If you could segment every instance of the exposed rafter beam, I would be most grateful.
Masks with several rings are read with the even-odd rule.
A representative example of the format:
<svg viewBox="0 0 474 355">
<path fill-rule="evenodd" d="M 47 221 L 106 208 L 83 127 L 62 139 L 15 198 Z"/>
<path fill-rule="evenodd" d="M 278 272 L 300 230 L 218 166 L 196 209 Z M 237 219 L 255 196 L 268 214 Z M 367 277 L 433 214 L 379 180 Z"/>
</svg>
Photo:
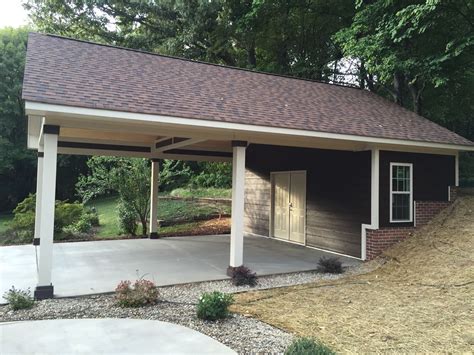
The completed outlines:
<svg viewBox="0 0 474 355">
<path fill-rule="evenodd" d="M 155 146 L 155 152 L 158 153 L 166 151 L 173 149 L 175 149 L 194 144 L 199 143 L 205 141 L 204 139 L 194 138 L 190 138 L 174 137 L 168 139 L 162 140 L 156 143 Z"/>
</svg>

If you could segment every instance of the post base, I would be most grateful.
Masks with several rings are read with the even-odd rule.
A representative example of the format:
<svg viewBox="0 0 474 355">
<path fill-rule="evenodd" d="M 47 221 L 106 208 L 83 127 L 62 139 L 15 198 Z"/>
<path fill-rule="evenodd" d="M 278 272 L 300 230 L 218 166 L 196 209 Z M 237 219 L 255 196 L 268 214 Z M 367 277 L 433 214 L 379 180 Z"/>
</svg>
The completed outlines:
<svg viewBox="0 0 474 355">
<path fill-rule="evenodd" d="M 54 289 L 53 285 L 48 285 L 50 286 L 37 286 L 35 289 L 34 294 L 34 298 L 37 300 L 42 300 L 52 298 L 54 297 Z"/>
<path fill-rule="evenodd" d="M 156 232 L 152 232 L 151 234 L 150 232 L 149 238 L 152 239 L 159 239 L 158 233 Z"/>
<path fill-rule="evenodd" d="M 234 269 L 238 268 L 237 267 L 229 266 L 228 267 L 226 271 L 226 275 L 230 277 L 232 277 Z"/>
</svg>

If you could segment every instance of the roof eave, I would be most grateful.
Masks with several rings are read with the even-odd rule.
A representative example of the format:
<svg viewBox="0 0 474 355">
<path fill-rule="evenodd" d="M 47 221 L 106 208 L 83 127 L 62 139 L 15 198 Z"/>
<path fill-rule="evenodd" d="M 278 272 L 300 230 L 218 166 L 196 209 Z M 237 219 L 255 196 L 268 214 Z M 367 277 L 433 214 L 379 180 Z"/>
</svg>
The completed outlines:
<svg viewBox="0 0 474 355">
<path fill-rule="evenodd" d="M 56 116 L 61 115 L 72 117 L 85 117 L 97 119 L 117 119 L 128 120 L 137 122 L 141 121 L 200 128 L 208 128 L 264 134 L 268 133 L 287 136 L 300 137 L 310 137 L 326 139 L 349 141 L 364 143 L 373 146 L 381 145 L 386 146 L 393 146 L 437 149 L 451 151 L 455 152 L 460 151 L 474 151 L 474 143 L 471 145 L 418 141 L 376 137 L 343 134 L 287 128 L 256 125 L 200 119 L 169 116 L 102 109 L 87 108 L 75 106 L 69 106 L 31 101 L 25 98 L 25 110 L 27 115 L 47 116 L 52 115 Z"/>
</svg>

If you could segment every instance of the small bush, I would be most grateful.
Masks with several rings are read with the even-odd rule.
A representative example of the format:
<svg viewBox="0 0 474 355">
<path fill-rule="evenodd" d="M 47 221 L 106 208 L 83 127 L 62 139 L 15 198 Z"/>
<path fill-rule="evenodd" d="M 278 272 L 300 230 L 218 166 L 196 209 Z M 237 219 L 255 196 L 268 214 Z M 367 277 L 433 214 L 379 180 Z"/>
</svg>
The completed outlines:
<svg viewBox="0 0 474 355">
<path fill-rule="evenodd" d="M 248 267 L 242 265 L 242 266 L 237 267 L 233 268 L 231 277 L 233 285 L 238 286 L 244 285 L 255 286 L 257 283 L 257 277 L 256 273 L 252 272 Z"/>
<path fill-rule="evenodd" d="M 56 201 L 55 214 L 55 218 L 54 229 L 56 233 L 60 233 L 64 227 L 76 224 L 81 219 L 85 212 L 84 206 L 79 203 L 70 203 L 63 201 Z"/>
<path fill-rule="evenodd" d="M 131 281 L 121 281 L 117 287 L 115 291 L 116 295 L 117 304 L 122 307 L 139 307 L 147 305 L 156 303 L 159 295 L 158 290 L 156 286 L 153 282 L 147 280 L 139 279 L 132 285 Z"/>
<path fill-rule="evenodd" d="M 136 235 L 137 228 L 138 226 L 135 213 L 132 209 L 128 207 L 122 202 L 120 202 L 118 208 L 119 226 L 122 233 L 134 236 Z"/>
<path fill-rule="evenodd" d="M 97 210 L 94 208 L 90 208 L 92 209 L 87 209 L 83 217 L 85 219 L 94 227 L 98 227 L 100 225 L 99 216 Z"/>
<path fill-rule="evenodd" d="M 21 202 L 20 202 L 14 210 L 14 217 L 10 227 L 15 231 L 25 233 L 32 237 L 34 232 L 35 220 L 36 194 L 31 194 Z M 64 227 L 72 225 L 78 222 L 86 212 L 83 205 L 79 203 L 70 203 L 63 201 L 56 201 L 55 206 L 55 213 L 54 232 L 57 234 L 63 231 Z"/>
<path fill-rule="evenodd" d="M 326 346 L 318 342 L 317 342 L 310 338 L 301 338 L 294 340 L 286 350 L 284 354 L 287 355 L 333 355 L 336 353 L 330 349 Z"/>
<path fill-rule="evenodd" d="M 34 304 L 34 300 L 31 294 L 30 289 L 22 290 L 16 289 L 12 286 L 13 287 L 2 296 L 10 305 L 13 310 L 27 309 L 32 308 Z"/>
<path fill-rule="evenodd" d="M 318 270 L 321 272 L 328 273 L 339 274 L 343 272 L 342 264 L 340 260 L 338 258 L 334 257 L 321 257 L 318 262 Z"/>
<path fill-rule="evenodd" d="M 213 321 L 218 319 L 222 319 L 226 318 L 229 314 L 228 308 L 233 302 L 233 296 L 230 294 L 226 294 L 216 291 L 210 293 L 204 293 L 200 298 L 197 307 L 197 314 L 198 318 L 205 320 L 209 320 Z"/>
<path fill-rule="evenodd" d="M 36 199 L 34 194 L 31 194 L 19 203 L 13 211 L 14 217 L 11 223 L 11 228 L 15 231 L 21 231 L 27 234 L 32 237 L 33 236 L 35 221 L 35 209 Z"/>
<path fill-rule="evenodd" d="M 79 221 L 72 225 L 74 229 L 77 233 L 90 233 L 90 232 L 92 229 L 92 224 L 87 219 L 83 218 L 82 217 Z"/>
</svg>

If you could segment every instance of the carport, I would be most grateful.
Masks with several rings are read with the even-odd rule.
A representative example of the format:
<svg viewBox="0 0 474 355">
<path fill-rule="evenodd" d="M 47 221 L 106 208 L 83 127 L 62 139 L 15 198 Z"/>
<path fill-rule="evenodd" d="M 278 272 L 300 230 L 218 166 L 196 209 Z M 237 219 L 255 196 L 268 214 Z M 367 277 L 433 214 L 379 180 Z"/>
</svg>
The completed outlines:
<svg viewBox="0 0 474 355">
<path fill-rule="evenodd" d="M 225 259 L 217 264 L 221 274 L 246 262 L 258 262 L 245 257 L 244 231 L 285 241 L 284 248 L 291 249 L 293 244 L 326 250 L 364 260 L 375 257 L 388 247 L 411 234 L 424 215 L 423 206 L 428 206 L 432 212 L 450 203 L 459 183 L 459 151 L 474 149 L 472 142 L 368 91 L 199 62 L 56 36 L 33 33 L 29 36 L 23 89 L 28 125 L 28 147 L 38 151 L 38 163 L 35 244 L 39 249 L 38 276 L 35 297 L 40 298 L 53 297 L 53 235 L 57 154 L 106 155 L 148 158 L 152 161 L 150 238 L 157 238 L 159 159 L 172 159 L 232 162 L 232 211 L 231 234 Z M 201 262 L 205 264 L 211 256 L 203 253 Z M 284 263 L 276 257 L 271 263 Z M 416 186 L 419 180 L 426 186 Z"/>
</svg>

